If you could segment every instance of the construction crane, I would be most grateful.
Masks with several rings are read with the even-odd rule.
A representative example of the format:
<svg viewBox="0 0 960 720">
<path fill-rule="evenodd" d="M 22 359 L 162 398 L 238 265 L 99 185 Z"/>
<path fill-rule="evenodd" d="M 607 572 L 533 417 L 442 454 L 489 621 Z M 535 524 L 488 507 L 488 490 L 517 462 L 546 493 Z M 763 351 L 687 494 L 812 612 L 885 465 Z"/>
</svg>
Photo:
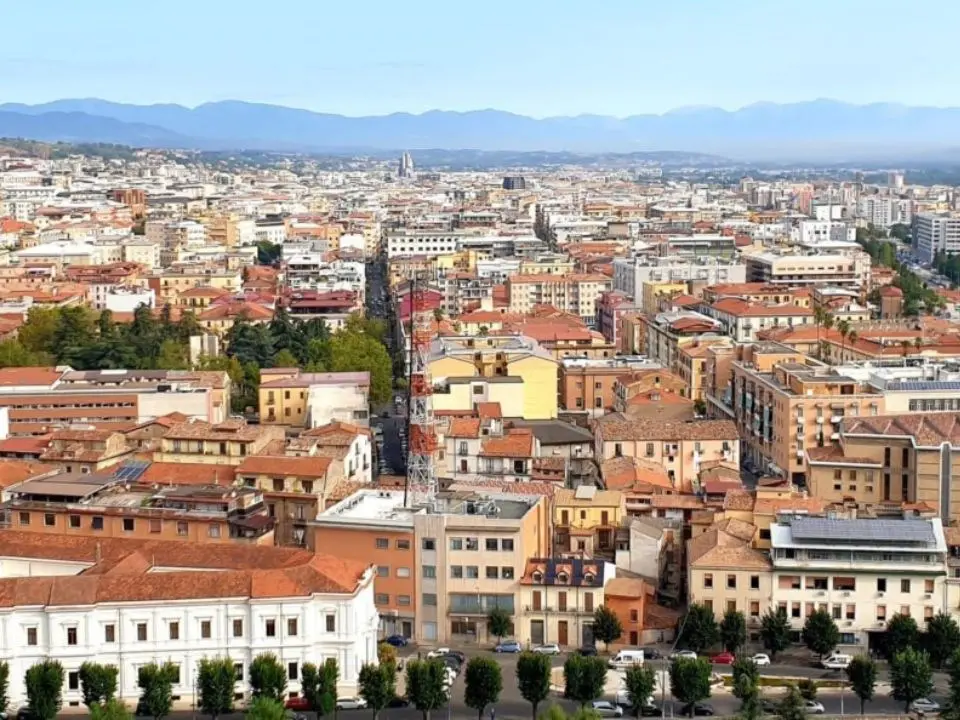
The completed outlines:
<svg viewBox="0 0 960 720">
<path fill-rule="evenodd" d="M 416 506 L 432 501 L 438 489 L 435 459 L 438 443 L 432 400 L 433 388 L 429 367 L 431 348 L 434 336 L 434 314 L 427 301 L 428 294 L 425 279 L 418 274 L 411 279 L 410 298 L 410 350 L 408 374 L 408 435 L 409 441 L 404 506 Z"/>
</svg>

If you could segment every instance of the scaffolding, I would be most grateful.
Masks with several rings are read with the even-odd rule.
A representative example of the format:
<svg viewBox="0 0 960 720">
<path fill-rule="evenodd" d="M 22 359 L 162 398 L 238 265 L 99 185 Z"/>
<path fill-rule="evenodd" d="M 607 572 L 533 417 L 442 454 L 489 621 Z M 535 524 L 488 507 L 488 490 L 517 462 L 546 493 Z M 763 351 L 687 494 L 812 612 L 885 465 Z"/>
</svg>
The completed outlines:
<svg viewBox="0 0 960 720">
<path fill-rule="evenodd" d="M 408 387 L 408 436 L 409 440 L 405 500 L 407 506 L 417 506 L 433 501 L 438 489 L 435 460 L 438 444 L 432 399 L 433 387 L 429 369 L 430 356 L 436 322 L 432 309 L 428 307 L 426 286 L 421 278 L 416 277 L 412 280 L 410 292 L 410 353 Z"/>
</svg>

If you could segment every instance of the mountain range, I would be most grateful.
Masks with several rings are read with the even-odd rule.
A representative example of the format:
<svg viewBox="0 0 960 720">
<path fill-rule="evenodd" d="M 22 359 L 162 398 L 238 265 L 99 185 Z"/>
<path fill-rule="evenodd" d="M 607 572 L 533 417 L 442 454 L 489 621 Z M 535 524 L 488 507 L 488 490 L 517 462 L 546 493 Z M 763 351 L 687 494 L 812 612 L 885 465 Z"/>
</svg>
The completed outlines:
<svg viewBox="0 0 960 720">
<path fill-rule="evenodd" d="M 66 99 L 35 105 L 0 103 L 0 137 L 20 137 L 45 141 L 104 142 L 149 147 L 212 150 L 249 149 L 289 151 L 360 153 L 373 150 L 466 149 L 485 151 L 564 151 L 587 153 L 669 150 L 720 154 L 751 160 L 933 159 L 946 150 L 954 158 L 960 145 L 960 108 L 917 107 L 886 103 L 855 105 L 828 99 L 788 104 L 758 103 L 733 111 L 710 107 L 682 108 L 659 115 L 649 114 L 618 118 L 596 115 L 534 118 L 496 110 L 461 112 L 431 111 L 420 114 L 398 113 L 380 116 L 352 117 L 280 106 L 234 101 L 213 102 L 190 108 L 175 104 L 137 105 L 94 99 Z"/>
</svg>

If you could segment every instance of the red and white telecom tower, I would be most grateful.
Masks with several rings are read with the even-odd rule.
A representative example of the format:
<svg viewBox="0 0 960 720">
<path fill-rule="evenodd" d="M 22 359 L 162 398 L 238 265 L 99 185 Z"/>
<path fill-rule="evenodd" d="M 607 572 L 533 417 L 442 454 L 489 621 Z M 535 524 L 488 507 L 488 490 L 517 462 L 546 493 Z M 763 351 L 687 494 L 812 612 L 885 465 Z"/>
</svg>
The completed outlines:
<svg viewBox="0 0 960 720">
<path fill-rule="evenodd" d="M 435 321 L 432 309 L 428 307 L 426 286 L 422 279 L 416 277 L 412 280 L 410 293 L 411 343 L 409 363 L 408 416 L 409 438 L 405 500 L 407 505 L 417 505 L 432 500 L 438 490 L 436 470 L 434 460 L 438 444 L 432 400 L 433 389 L 429 366 Z"/>
</svg>

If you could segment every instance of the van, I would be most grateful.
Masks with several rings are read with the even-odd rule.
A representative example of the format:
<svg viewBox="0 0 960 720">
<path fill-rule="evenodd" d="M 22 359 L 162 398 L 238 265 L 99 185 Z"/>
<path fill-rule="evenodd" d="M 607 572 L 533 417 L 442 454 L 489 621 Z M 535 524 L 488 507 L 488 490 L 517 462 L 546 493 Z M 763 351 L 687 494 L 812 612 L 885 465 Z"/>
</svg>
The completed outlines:
<svg viewBox="0 0 960 720">
<path fill-rule="evenodd" d="M 644 662 L 644 651 L 635 649 L 631 650 L 624 649 L 619 651 L 609 662 L 610 668 L 626 668 L 635 665 L 642 665 Z"/>
<path fill-rule="evenodd" d="M 834 653 L 823 659 L 821 663 L 823 668 L 833 670 L 842 670 L 847 668 L 852 660 L 852 656 L 838 653 Z"/>
</svg>

